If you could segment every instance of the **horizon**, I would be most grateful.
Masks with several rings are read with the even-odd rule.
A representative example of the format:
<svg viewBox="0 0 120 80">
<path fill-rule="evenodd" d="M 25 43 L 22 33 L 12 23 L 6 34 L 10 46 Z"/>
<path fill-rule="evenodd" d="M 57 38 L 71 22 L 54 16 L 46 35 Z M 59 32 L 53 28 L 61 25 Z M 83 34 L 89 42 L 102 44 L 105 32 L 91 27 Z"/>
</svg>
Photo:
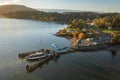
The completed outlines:
<svg viewBox="0 0 120 80">
<path fill-rule="evenodd" d="M 1 0 L 0 3 L 0 5 L 12 5 L 10 4 L 23 5 L 31 8 L 38 9 L 57 9 L 68 10 L 72 10 L 85 11 L 100 12 L 110 12 L 114 13 L 115 12 L 120 13 L 120 7 L 119 5 L 120 1 L 118 0 L 113 0 L 115 1 L 111 0 L 100 0 L 102 1 L 94 0 L 75 0 L 67 1 L 69 0 L 63 1 L 64 0 L 59 1 L 51 0 L 40 1 L 36 1 L 28 0 L 30 1 L 24 0 Z"/>
</svg>

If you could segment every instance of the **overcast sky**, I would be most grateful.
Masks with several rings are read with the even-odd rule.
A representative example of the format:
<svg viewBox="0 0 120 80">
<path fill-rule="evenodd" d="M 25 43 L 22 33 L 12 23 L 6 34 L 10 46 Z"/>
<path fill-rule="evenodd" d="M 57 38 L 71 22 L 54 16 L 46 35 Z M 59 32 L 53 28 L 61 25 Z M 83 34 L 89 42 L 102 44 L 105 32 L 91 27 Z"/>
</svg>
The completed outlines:
<svg viewBox="0 0 120 80">
<path fill-rule="evenodd" d="M 70 9 L 75 10 L 73 9 L 77 10 L 92 11 L 97 11 L 112 12 L 120 12 L 120 0 L 0 0 L 0 5 L 9 4 L 18 4 L 23 5 L 34 8 L 40 8 L 55 9 Z"/>
</svg>

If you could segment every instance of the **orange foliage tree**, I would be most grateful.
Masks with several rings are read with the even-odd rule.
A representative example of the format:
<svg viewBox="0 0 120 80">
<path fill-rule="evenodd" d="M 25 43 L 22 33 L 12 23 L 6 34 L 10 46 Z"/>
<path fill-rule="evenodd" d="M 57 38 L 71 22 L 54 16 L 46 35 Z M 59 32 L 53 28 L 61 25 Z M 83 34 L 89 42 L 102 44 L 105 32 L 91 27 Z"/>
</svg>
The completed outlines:
<svg viewBox="0 0 120 80">
<path fill-rule="evenodd" d="M 85 34 L 84 33 L 80 33 L 78 36 L 79 39 L 81 39 L 85 37 Z"/>
<path fill-rule="evenodd" d="M 75 37 L 77 37 L 79 33 L 77 31 L 73 31 L 71 34 Z"/>
</svg>

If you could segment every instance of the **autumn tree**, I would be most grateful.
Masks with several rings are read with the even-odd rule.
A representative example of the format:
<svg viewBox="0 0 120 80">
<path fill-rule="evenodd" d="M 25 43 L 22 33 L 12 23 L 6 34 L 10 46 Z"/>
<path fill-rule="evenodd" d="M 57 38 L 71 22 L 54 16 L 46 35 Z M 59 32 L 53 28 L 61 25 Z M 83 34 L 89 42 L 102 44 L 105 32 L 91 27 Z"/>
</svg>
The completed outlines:
<svg viewBox="0 0 120 80">
<path fill-rule="evenodd" d="M 85 34 L 81 32 L 78 36 L 79 39 L 83 39 L 85 36 Z"/>
</svg>

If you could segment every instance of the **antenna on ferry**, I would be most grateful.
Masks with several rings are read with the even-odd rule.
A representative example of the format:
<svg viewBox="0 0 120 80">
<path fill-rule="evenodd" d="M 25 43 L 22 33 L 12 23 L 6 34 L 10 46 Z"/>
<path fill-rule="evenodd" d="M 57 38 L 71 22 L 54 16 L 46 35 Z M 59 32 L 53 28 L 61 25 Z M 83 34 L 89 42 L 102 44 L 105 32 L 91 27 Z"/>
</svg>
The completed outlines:
<svg viewBox="0 0 120 80">
<path fill-rule="evenodd" d="M 40 37 L 40 46 L 41 44 L 41 35 Z"/>
</svg>

